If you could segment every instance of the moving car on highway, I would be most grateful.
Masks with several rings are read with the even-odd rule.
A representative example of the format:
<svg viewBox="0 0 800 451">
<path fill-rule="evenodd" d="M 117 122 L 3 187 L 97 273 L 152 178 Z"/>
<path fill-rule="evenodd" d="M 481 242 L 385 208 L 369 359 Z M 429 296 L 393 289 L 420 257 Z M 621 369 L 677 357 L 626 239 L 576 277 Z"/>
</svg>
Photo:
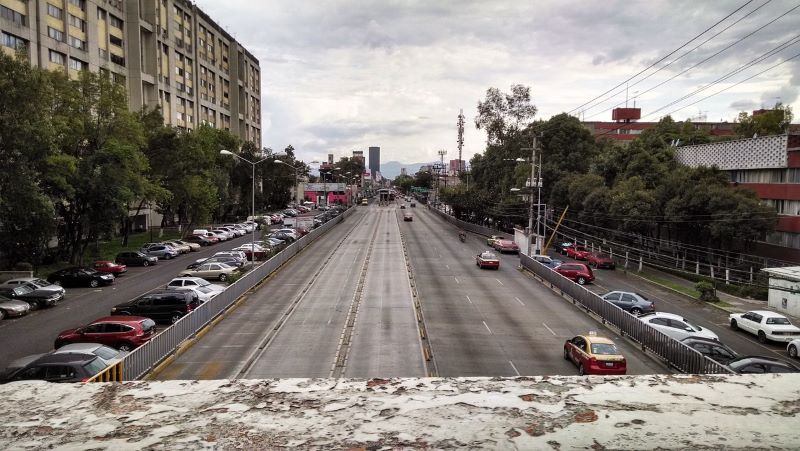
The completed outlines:
<svg viewBox="0 0 800 451">
<path fill-rule="evenodd" d="M 757 336 L 759 341 L 762 343 L 769 341 L 781 342 L 786 343 L 796 339 L 800 338 L 800 328 L 792 325 L 788 318 L 780 314 L 769 311 L 761 310 L 757 310 L 744 313 L 735 313 L 729 315 L 730 325 L 733 330 L 742 330 Z"/>
<path fill-rule="evenodd" d="M 115 278 L 113 274 L 103 273 L 90 268 L 72 267 L 54 272 L 47 277 L 48 282 L 66 287 L 76 287 L 83 286 L 95 288 L 101 285 L 109 285 L 113 283 Z"/>
<path fill-rule="evenodd" d="M 499 269 L 500 261 L 496 255 L 492 252 L 488 251 L 485 251 L 476 255 L 476 264 L 480 269 L 486 268 L 495 269 Z"/>
<path fill-rule="evenodd" d="M 59 333 L 53 345 L 57 349 L 70 343 L 97 343 L 106 345 L 122 351 L 130 351 L 150 340 L 155 333 L 155 323 L 152 319 L 125 314 L 103 317 L 81 327 L 66 330 Z"/>
<path fill-rule="evenodd" d="M 511 240 L 502 239 L 498 239 L 494 241 L 493 246 L 495 250 L 501 253 L 514 253 L 519 254 L 519 246 L 515 242 Z"/>
<path fill-rule="evenodd" d="M 625 375 L 627 370 L 625 357 L 619 352 L 613 341 L 607 338 L 593 335 L 579 335 L 565 342 L 563 351 L 565 359 L 573 362 L 578 368 L 579 375 L 593 374 L 600 375 Z"/>
<path fill-rule="evenodd" d="M 702 337 L 714 340 L 719 340 L 718 336 L 713 332 L 700 326 L 693 324 L 679 315 L 665 312 L 653 312 L 642 314 L 638 318 L 647 325 L 677 340 L 681 340 L 688 337 Z"/>
<path fill-rule="evenodd" d="M 613 304 L 634 315 L 638 315 L 647 312 L 655 312 L 655 307 L 654 302 L 648 300 L 645 296 L 634 292 L 616 291 L 612 291 L 599 297 Z"/>
<path fill-rule="evenodd" d="M 410 213 L 404 213 L 403 218 L 404 221 L 407 222 L 412 222 L 413 220 L 413 215 Z"/>
<path fill-rule="evenodd" d="M 496 240 L 501 240 L 505 239 L 505 237 L 500 235 L 491 235 L 491 236 L 487 238 L 487 245 L 491 247 L 493 247 Z"/>
</svg>

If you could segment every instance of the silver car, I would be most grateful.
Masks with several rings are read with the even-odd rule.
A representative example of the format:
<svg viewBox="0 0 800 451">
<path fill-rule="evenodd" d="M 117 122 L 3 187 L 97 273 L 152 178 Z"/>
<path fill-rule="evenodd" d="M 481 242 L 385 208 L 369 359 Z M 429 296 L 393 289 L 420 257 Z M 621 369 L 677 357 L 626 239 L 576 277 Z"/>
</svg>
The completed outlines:
<svg viewBox="0 0 800 451">
<path fill-rule="evenodd" d="M 29 312 L 31 308 L 30 304 L 26 302 L 12 299 L 0 295 L 0 320 L 7 318 L 23 316 Z"/>
<path fill-rule="evenodd" d="M 124 351 L 120 351 L 114 348 L 102 344 L 94 343 L 71 343 L 61 347 L 52 352 L 54 354 L 83 354 L 96 356 L 106 363 L 107 367 L 121 360 L 128 352 Z"/>
<path fill-rule="evenodd" d="M 152 246 L 146 249 L 142 249 L 142 252 L 149 256 L 153 256 L 162 259 L 169 259 L 177 257 L 180 253 L 169 245 L 162 244 L 158 245 Z"/>
<path fill-rule="evenodd" d="M 11 279 L 0 285 L 1 286 L 14 288 L 20 286 L 26 287 L 39 294 L 57 297 L 56 302 L 61 301 L 65 295 L 65 289 L 58 285 L 53 284 L 41 278 L 29 277 Z"/>
</svg>

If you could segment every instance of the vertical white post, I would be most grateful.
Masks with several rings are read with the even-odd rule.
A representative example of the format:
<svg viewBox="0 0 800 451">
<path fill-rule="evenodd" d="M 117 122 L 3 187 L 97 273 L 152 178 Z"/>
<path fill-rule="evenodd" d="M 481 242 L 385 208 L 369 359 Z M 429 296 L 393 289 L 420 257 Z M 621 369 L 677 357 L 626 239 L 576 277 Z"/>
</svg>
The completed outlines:
<svg viewBox="0 0 800 451">
<path fill-rule="evenodd" d="M 643 258 L 644 257 L 640 256 L 638 268 L 639 273 L 640 272 L 642 271 L 643 263 Z"/>
</svg>

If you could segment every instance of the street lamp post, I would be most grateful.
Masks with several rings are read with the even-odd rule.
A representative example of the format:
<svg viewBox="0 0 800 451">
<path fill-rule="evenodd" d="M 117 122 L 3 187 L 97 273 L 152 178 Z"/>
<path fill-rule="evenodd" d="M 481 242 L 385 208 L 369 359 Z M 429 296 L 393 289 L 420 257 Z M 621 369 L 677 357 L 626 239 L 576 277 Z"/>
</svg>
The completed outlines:
<svg viewBox="0 0 800 451">
<path fill-rule="evenodd" d="M 256 219 L 255 212 L 255 169 L 256 165 L 267 160 L 273 156 L 267 156 L 256 162 L 252 162 L 230 151 L 224 149 L 220 150 L 220 154 L 226 155 L 230 155 L 238 159 L 251 164 L 252 168 L 252 184 L 251 203 L 252 219 L 254 223 Z M 251 235 L 251 265 L 255 266 L 255 248 L 254 250 L 255 233 L 256 227 L 254 226 Z"/>
</svg>

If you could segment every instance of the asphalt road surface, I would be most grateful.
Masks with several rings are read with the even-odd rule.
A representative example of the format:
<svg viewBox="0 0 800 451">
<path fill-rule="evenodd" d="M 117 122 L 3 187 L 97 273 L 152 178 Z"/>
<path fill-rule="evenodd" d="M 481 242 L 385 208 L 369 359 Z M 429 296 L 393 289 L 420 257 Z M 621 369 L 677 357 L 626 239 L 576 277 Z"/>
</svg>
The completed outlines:
<svg viewBox="0 0 800 451">
<path fill-rule="evenodd" d="M 472 235 L 465 244 L 458 241 L 456 229 L 423 208 L 401 210 L 395 205 L 359 207 L 353 215 L 305 249 L 158 374 L 157 379 L 193 379 L 293 377 L 368 377 L 427 376 L 426 366 L 400 234 L 404 236 L 416 286 L 433 355 L 430 365 L 438 376 L 496 376 L 576 374 L 578 369 L 562 358 L 564 340 L 593 331 L 615 340 L 628 360 L 629 374 L 667 373 L 664 368 L 516 268 L 519 259 L 513 255 L 504 256 L 500 271 L 481 270 L 475 265 L 474 255 L 487 248 L 484 239 Z M 412 222 L 402 221 L 403 212 L 415 214 Z"/>
</svg>

